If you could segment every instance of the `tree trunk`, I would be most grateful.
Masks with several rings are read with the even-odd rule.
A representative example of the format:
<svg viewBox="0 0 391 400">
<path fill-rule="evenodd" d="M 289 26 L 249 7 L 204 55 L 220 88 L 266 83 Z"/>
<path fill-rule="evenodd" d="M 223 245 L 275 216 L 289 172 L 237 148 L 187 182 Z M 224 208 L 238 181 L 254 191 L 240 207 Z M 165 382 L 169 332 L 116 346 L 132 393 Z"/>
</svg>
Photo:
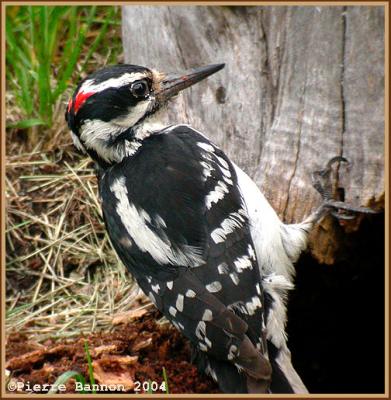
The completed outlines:
<svg viewBox="0 0 391 400">
<path fill-rule="evenodd" d="M 123 10 L 123 35 L 125 62 L 147 66 L 166 72 L 174 72 L 197 66 L 225 62 L 225 69 L 184 92 L 169 108 L 165 116 L 167 123 L 188 123 L 205 134 L 225 151 L 227 155 L 253 178 L 284 222 L 299 222 L 320 204 L 320 197 L 311 184 L 311 172 L 324 167 L 331 156 L 342 155 L 350 161 L 350 166 L 337 166 L 336 187 L 343 188 L 345 201 L 354 205 L 382 207 L 384 200 L 384 7 L 366 6 L 271 7 L 183 6 L 125 6 Z M 333 263 L 344 230 L 330 217 L 312 233 L 310 245 L 313 254 L 320 262 Z"/>
</svg>

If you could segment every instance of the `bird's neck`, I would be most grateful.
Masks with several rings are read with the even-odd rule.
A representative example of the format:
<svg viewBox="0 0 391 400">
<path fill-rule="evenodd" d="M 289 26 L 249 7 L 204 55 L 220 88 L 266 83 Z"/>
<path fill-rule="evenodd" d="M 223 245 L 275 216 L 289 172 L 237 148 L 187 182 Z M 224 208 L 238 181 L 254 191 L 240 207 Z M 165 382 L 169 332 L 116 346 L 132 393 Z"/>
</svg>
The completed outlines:
<svg viewBox="0 0 391 400">
<path fill-rule="evenodd" d="M 142 120 L 133 127 L 132 130 L 134 133 L 134 139 L 141 141 L 157 132 L 164 130 L 166 127 L 166 125 L 162 123 L 159 112 Z"/>
<path fill-rule="evenodd" d="M 90 140 L 85 144 L 85 148 L 92 159 L 98 164 L 101 169 L 106 169 L 121 162 L 125 158 L 134 156 L 142 146 L 144 140 L 154 134 L 156 134 L 165 129 L 166 126 L 161 122 L 158 116 L 152 115 L 143 119 L 132 127 L 115 129 L 112 125 L 110 130 L 108 126 L 101 126 L 100 120 L 97 126 L 92 127 L 87 124 L 88 134 L 82 134 L 82 138 L 87 136 Z"/>
</svg>

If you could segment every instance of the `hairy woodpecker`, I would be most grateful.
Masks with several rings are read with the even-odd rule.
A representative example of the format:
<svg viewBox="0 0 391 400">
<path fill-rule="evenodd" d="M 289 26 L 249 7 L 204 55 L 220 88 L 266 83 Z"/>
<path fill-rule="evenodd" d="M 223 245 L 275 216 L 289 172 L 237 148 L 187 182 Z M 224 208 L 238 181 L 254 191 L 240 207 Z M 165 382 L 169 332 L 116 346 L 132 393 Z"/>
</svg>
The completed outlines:
<svg viewBox="0 0 391 400">
<path fill-rule="evenodd" d="M 204 135 L 187 125 L 163 126 L 156 121 L 156 112 L 172 97 L 182 90 L 222 69 L 224 64 L 193 69 L 182 74 L 166 74 L 135 65 L 114 65 L 95 72 L 79 84 L 68 104 L 66 118 L 75 146 L 89 154 L 98 167 L 99 188 L 106 227 L 116 252 L 143 290 L 160 311 L 192 342 L 197 366 L 217 381 L 222 391 L 232 393 L 306 393 L 306 388 L 292 365 L 285 332 L 287 292 L 293 288 L 294 264 L 307 242 L 307 234 L 315 222 L 330 210 L 353 209 L 330 198 L 327 186 L 331 163 L 345 160 L 340 157 L 331 160 L 326 169 L 314 174 L 316 187 L 324 197 L 323 205 L 302 223 L 287 225 L 282 223 L 253 181 Z"/>
</svg>

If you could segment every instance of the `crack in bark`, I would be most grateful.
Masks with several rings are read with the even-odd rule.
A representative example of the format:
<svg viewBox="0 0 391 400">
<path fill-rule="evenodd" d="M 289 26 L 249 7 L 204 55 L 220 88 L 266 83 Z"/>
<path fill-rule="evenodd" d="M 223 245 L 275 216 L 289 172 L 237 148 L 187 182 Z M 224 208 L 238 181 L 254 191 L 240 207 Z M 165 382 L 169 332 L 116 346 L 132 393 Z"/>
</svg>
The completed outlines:
<svg viewBox="0 0 391 400">
<path fill-rule="evenodd" d="M 341 109 L 341 135 L 339 156 L 343 156 L 344 150 L 344 135 L 346 132 L 346 111 L 345 88 L 344 86 L 345 82 L 345 66 L 346 44 L 346 36 L 347 32 L 346 19 L 347 8 L 345 5 L 342 9 L 341 17 L 342 29 L 342 44 L 341 67 L 340 87 Z M 339 186 L 339 182 L 340 170 L 341 163 L 338 163 L 336 170 L 336 188 L 340 187 Z"/>
<path fill-rule="evenodd" d="M 286 201 L 283 214 L 283 221 L 286 223 L 287 212 L 290 199 L 290 195 L 292 182 L 297 170 L 299 158 L 300 157 L 301 141 L 302 132 L 303 118 L 305 108 L 304 103 L 305 105 L 305 98 L 307 82 L 307 77 L 306 75 L 306 80 L 304 86 L 302 97 L 301 110 L 301 112 L 299 116 L 299 123 L 297 147 L 296 156 L 294 164 L 293 171 L 290 178 L 289 177 L 288 186 L 288 192 Z"/>
<path fill-rule="evenodd" d="M 275 116 L 276 104 L 277 103 L 276 99 L 278 91 L 278 81 L 276 86 L 274 86 L 273 81 L 273 75 L 272 70 L 269 59 L 269 48 L 266 31 L 263 26 L 263 20 L 262 22 L 263 13 L 262 9 L 260 13 L 259 24 L 262 35 L 261 44 L 262 42 L 264 46 L 265 56 L 263 62 L 264 69 L 267 75 L 268 79 L 267 78 L 265 82 L 269 84 L 267 89 L 271 96 L 271 116 L 270 114 L 271 125 L 274 120 Z"/>
<path fill-rule="evenodd" d="M 270 77 L 271 72 L 270 69 L 268 57 L 268 49 L 267 38 L 266 33 L 263 27 L 263 23 L 262 19 L 263 15 L 263 11 L 261 8 L 258 20 L 259 22 L 259 26 L 261 35 L 260 39 L 261 47 L 263 44 L 263 49 L 265 53 L 264 60 L 261 61 L 268 77 Z M 266 114 L 264 104 L 266 99 L 261 100 L 261 107 L 260 111 L 261 119 L 261 128 L 260 126 L 261 135 L 263 135 L 263 138 L 261 138 L 259 147 L 260 147 L 259 153 L 257 159 L 257 163 L 256 170 L 261 164 L 264 141 L 266 134 L 267 127 L 265 121 Z M 271 126 L 274 119 L 274 106 L 272 98 L 271 111 Z M 260 90 L 262 94 L 262 92 L 266 86 L 261 78 Z M 261 54 L 262 56 L 262 48 L 260 48 Z M 268 79 L 265 80 L 268 81 Z"/>
</svg>

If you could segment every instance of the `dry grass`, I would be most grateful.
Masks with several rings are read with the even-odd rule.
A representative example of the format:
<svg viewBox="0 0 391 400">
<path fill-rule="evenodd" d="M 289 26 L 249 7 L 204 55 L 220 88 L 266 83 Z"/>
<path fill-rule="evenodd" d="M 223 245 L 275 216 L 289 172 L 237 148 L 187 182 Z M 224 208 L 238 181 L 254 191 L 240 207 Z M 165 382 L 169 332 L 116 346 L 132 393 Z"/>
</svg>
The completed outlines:
<svg viewBox="0 0 391 400">
<path fill-rule="evenodd" d="M 55 104 L 53 125 L 49 128 L 38 126 L 28 129 L 8 128 L 6 138 L 6 284 L 6 331 L 8 335 L 17 330 L 40 343 L 49 337 L 69 337 L 101 329 L 110 329 L 113 319 L 130 310 L 150 306 L 115 254 L 104 227 L 93 164 L 87 157 L 78 153 L 74 147 L 64 119 L 65 108 L 72 89 L 68 89 Z M 76 68 L 81 77 L 105 64 L 123 61 L 123 56 L 120 44 L 121 27 L 120 23 L 111 25 L 104 43 L 111 39 L 112 46 L 101 46 L 91 56 L 87 66 L 82 70 L 83 56 Z M 10 90 L 6 93 L 7 113 L 7 122 L 11 123 L 23 119 L 23 111 L 15 103 L 15 94 Z M 88 38 L 83 54 L 89 53 L 89 44 L 100 31 L 94 29 L 88 33 Z M 106 15 L 102 7 L 102 19 Z"/>
<path fill-rule="evenodd" d="M 114 316 L 140 306 L 143 297 L 114 252 L 104 227 L 97 190 L 97 184 L 92 162 L 74 151 L 70 136 L 64 123 L 58 121 L 57 130 L 50 143 L 39 143 L 34 151 L 25 153 L 15 130 L 8 138 L 6 179 L 7 221 L 6 237 L 7 251 L 6 285 L 7 291 L 7 310 L 6 327 L 8 333 L 14 330 L 34 336 L 34 340 L 40 341 L 50 336 L 61 337 L 78 335 L 82 332 L 111 327 Z"/>
</svg>

